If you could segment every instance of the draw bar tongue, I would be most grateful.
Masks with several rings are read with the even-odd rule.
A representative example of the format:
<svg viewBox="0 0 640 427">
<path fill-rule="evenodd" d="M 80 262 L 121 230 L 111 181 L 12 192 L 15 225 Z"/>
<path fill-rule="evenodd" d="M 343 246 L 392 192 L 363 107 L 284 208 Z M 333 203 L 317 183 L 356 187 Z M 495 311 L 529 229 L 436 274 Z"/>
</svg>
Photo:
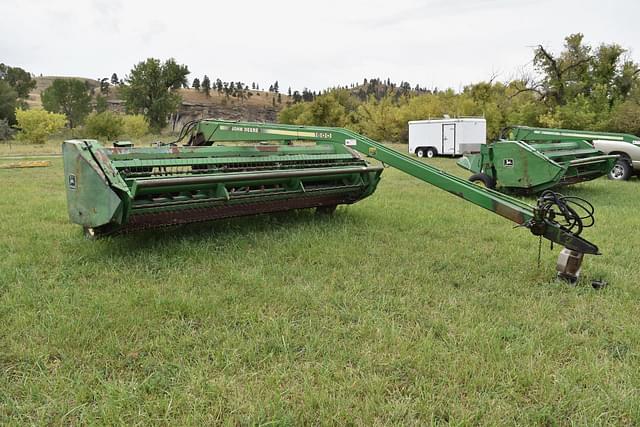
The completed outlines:
<svg viewBox="0 0 640 427">
<path fill-rule="evenodd" d="M 573 251 L 585 254 L 600 255 L 601 253 L 596 245 L 579 236 L 574 234 L 565 228 L 556 223 L 545 220 L 545 228 L 543 233 L 539 234 L 534 232 L 534 234 L 541 235 L 547 239 L 564 247 Z"/>
</svg>

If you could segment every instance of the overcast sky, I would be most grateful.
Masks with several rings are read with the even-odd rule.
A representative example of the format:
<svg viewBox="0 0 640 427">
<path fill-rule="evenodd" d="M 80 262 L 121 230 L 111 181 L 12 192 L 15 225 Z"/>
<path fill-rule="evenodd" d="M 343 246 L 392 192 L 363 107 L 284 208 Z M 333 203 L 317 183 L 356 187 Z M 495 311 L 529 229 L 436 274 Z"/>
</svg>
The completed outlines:
<svg viewBox="0 0 640 427">
<path fill-rule="evenodd" d="M 459 89 L 465 84 L 487 79 L 497 73 L 499 80 L 508 80 L 531 61 L 533 46 L 541 43 L 557 52 L 562 46 L 563 38 L 570 33 L 583 32 L 588 43 L 616 42 L 629 49 L 634 60 L 640 61 L 640 0 L 448 0 L 417 1 L 413 0 L 328 0 L 308 2 L 300 0 L 236 1 L 32 0 L 2 0 L 0 31 L 0 62 L 22 67 L 35 74 L 92 77 L 109 77 L 114 71 L 120 76 L 126 75 L 134 64 L 148 57 L 173 58 L 191 69 L 190 79 L 206 74 L 210 77 L 268 85 L 277 79 L 282 87 L 321 89 L 374 77 L 389 78 L 397 82 L 404 80 L 420 86 Z"/>
</svg>

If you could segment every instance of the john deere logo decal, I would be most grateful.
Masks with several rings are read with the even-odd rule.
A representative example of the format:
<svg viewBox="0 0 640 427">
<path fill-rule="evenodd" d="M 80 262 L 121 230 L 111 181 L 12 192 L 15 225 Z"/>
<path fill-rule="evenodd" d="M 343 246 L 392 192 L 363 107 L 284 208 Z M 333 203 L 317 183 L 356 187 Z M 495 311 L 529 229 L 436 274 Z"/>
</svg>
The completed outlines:
<svg viewBox="0 0 640 427">
<path fill-rule="evenodd" d="M 514 165 L 514 160 L 512 159 L 504 159 L 503 162 L 503 166 L 506 167 L 513 167 Z"/>
<path fill-rule="evenodd" d="M 69 189 L 75 190 L 76 188 L 76 177 L 74 174 L 70 174 L 68 177 L 68 185 Z"/>
</svg>

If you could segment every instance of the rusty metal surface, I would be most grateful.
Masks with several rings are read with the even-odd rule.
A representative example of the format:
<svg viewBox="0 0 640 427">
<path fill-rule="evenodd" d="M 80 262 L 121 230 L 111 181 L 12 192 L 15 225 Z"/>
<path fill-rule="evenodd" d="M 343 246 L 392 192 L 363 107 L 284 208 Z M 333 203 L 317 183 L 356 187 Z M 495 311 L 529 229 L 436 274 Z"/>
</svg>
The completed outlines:
<svg viewBox="0 0 640 427">
<path fill-rule="evenodd" d="M 526 218 L 524 216 L 520 211 L 513 209 L 506 205 L 494 203 L 494 210 L 497 214 L 514 222 L 518 224 L 523 224 L 526 222 Z"/>
<path fill-rule="evenodd" d="M 123 234 L 138 231 L 201 222 L 267 213 L 271 213 L 292 210 L 354 203 L 360 198 L 361 192 L 347 194 L 314 196 L 247 204 L 226 205 L 215 208 L 188 209 L 184 210 L 132 215 L 126 225 L 120 228 L 106 231 L 99 229 L 95 230 L 98 235 L 110 235 Z"/>
</svg>

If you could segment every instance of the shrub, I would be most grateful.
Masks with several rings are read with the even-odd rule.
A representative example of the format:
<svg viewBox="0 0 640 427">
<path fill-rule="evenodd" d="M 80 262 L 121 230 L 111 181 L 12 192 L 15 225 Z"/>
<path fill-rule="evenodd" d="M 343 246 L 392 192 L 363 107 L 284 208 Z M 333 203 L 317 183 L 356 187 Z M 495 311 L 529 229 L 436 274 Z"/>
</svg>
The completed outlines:
<svg viewBox="0 0 640 427">
<path fill-rule="evenodd" d="M 149 133 L 150 129 L 149 123 L 146 118 L 142 115 L 125 115 L 123 118 L 123 133 L 126 137 L 134 139 L 140 138 L 144 136 Z"/>
<path fill-rule="evenodd" d="M 93 113 L 88 116 L 85 122 L 85 134 L 90 138 L 110 140 L 116 140 L 119 136 L 123 134 L 124 126 L 124 122 L 121 115 L 109 111 L 105 111 L 100 113 Z"/>
<path fill-rule="evenodd" d="M 65 126 L 67 121 L 64 114 L 51 113 L 41 109 L 25 110 L 17 109 L 16 112 L 17 127 L 21 129 L 17 136 L 19 140 L 36 144 L 43 144 L 50 135 L 62 130 Z"/>
<path fill-rule="evenodd" d="M 636 101 L 628 100 L 616 107 L 611 116 L 609 130 L 616 132 L 630 133 L 636 135 L 640 135 L 640 106 Z"/>
</svg>

